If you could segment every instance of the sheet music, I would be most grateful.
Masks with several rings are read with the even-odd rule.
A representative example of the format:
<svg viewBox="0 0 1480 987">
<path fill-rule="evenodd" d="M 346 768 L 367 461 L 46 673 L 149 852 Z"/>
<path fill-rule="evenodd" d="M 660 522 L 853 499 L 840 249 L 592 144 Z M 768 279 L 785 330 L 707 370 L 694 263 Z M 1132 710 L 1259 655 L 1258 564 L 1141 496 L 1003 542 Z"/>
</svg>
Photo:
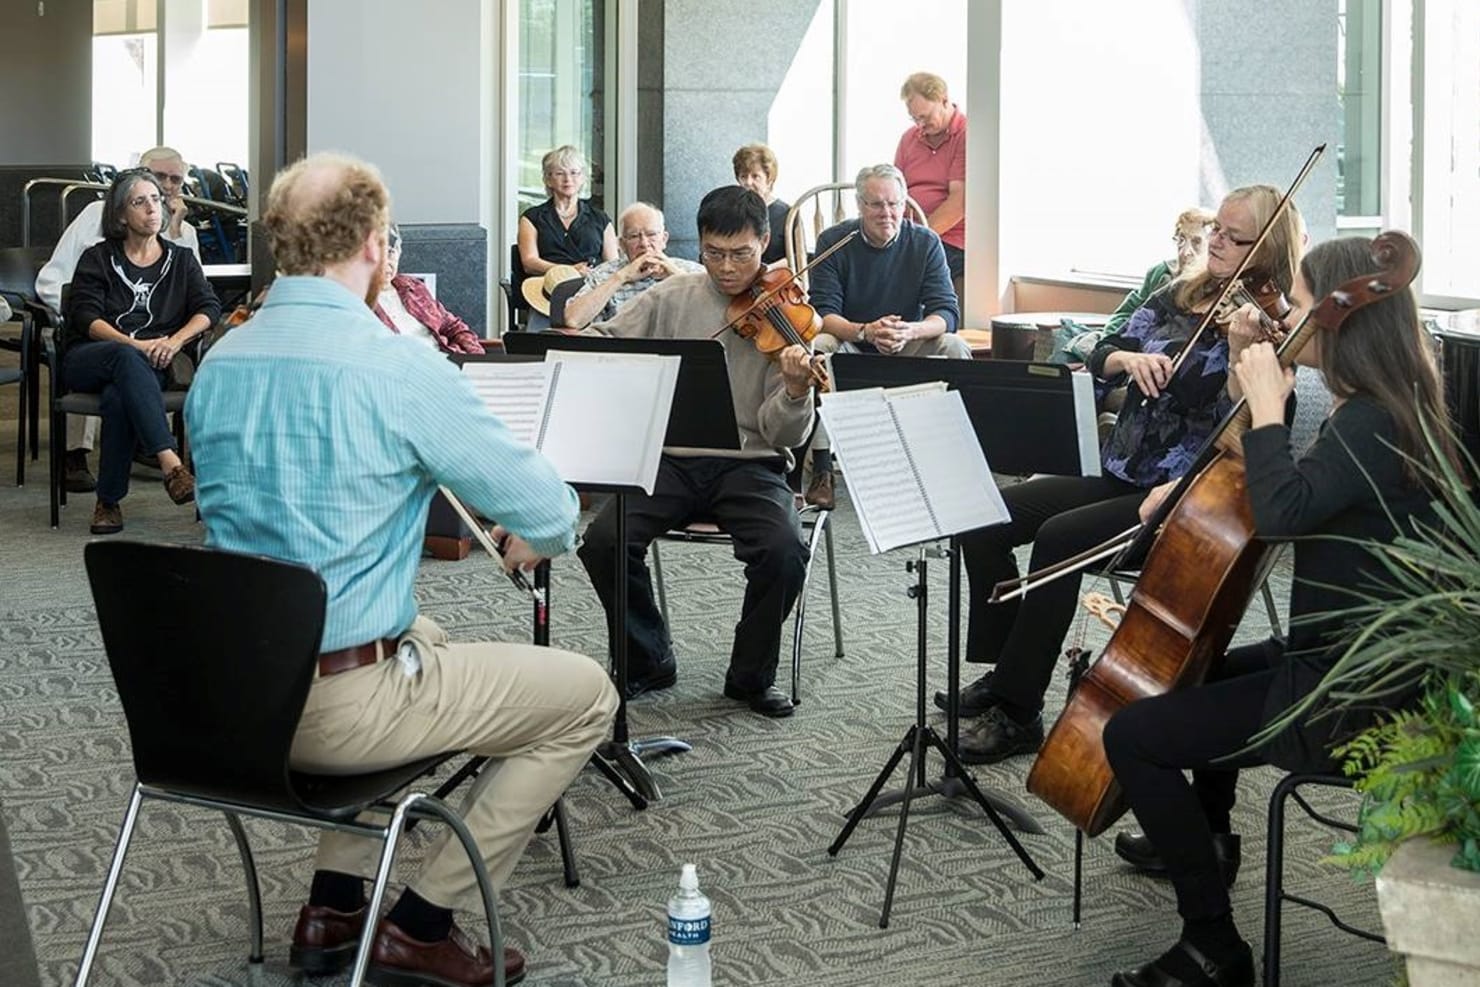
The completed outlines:
<svg viewBox="0 0 1480 987">
<path fill-rule="evenodd" d="M 471 362 L 463 365 L 463 372 L 487 407 L 522 441 L 534 445 L 547 400 L 550 371 L 548 364 L 537 362 Z"/>
<path fill-rule="evenodd" d="M 1076 429 L 1078 441 L 1081 476 L 1101 476 L 1100 447 L 1098 431 L 1098 417 L 1095 407 L 1092 375 L 1086 371 L 1076 371 L 1071 376 L 1071 384 L 1074 396 Z"/>
<path fill-rule="evenodd" d="M 938 391 L 901 398 L 890 396 L 889 403 L 904 440 L 922 490 L 941 535 L 949 535 L 1011 520 L 969 420 L 959 391 Z"/>
<path fill-rule="evenodd" d="M 566 481 L 576 483 L 640 486 L 649 495 L 653 491 L 681 359 L 675 356 L 550 350 L 547 356 L 551 377 L 548 406 L 538 447 L 550 458 Z"/>
<path fill-rule="evenodd" d="M 879 388 L 824 394 L 820 410 L 840 460 L 866 539 L 873 554 L 1008 520 L 1009 516 L 972 429 L 959 394 L 937 386 L 925 388 L 914 385 L 895 394 Z"/>
</svg>

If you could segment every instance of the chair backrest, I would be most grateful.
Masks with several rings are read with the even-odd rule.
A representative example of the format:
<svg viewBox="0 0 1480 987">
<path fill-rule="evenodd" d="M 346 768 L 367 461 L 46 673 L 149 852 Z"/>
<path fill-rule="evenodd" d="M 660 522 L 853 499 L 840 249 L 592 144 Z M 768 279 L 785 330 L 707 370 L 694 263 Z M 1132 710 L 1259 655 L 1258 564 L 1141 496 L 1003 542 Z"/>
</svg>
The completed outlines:
<svg viewBox="0 0 1480 987">
<path fill-rule="evenodd" d="M 84 556 L 104 645 L 127 723 L 139 781 L 182 793 L 292 811 L 303 809 L 289 781 L 288 753 L 314 674 L 324 619 L 326 590 L 320 576 L 306 568 L 272 559 L 198 547 L 121 541 L 87 543 Z"/>
<path fill-rule="evenodd" d="M 1290 430 L 1291 448 L 1296 457 L 1303 455 L 1315 441 L 1322 424 L 1331 412 L 1333 399 L 1326 387 L 1321 372 L 1313 367 L 1297 366 L 1295 387 L 1296 403 L 1295 414 Z"/>
<path fill-rule="evenodd" d="M 855 184 L 839 182 L 820 185 L 808 190 L 798 197 L 787 214 L 784 233 L 787 265 L 793 271 L 799 270 L 815 250 L 818 235 L 827 228 L 857 216 Z M 907 196 L 905 218 L 922 225 L 926 224 L 926 215 L 915 200 Z M 807 274 L 803 274 L 800 279 L 804 288 L 809 287 Z"/>
</svg>

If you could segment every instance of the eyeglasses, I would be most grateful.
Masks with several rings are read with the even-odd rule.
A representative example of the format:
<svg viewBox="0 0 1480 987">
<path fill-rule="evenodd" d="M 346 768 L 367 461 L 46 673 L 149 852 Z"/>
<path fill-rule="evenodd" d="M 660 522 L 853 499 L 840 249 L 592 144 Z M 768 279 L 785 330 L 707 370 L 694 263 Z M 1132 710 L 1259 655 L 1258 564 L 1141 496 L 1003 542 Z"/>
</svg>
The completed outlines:
<svg viewBox="0 0 1480 987">
<path fill-rule="evenodd" d="M 745 247 L 732 250 L 723 250 L 704 246 L 700 251 L 700 259 L 704 264 L 720 265 L 727 259 L 738 265 L 745 265 L 755 260 L 759 252 L 753 247 Z"/>
<path fill-rule="evenodd" d="M 1256 239 L 1239 239 L 1221 225 L 1215 221 L 1209 226 L 1208 239 L 1218 238 L 1234 245 L 1242 247 L 1252 245 Z"/>
<path fill-rule="evenodd" d="M 151 170 L 149 173 L 161 184 L 176 186 L 183 186 L 185 179 L 185 175 L 180 175 Z"/>
<path fill-rule="evenodd" d="M 148 205 L 158 208 L 163 200 L 158 194 L 151 194 L 137 196 L 127 200 L 127 205 L 132 208 L 141 209 Z"/>
<path fill-rule="evenodd" d="M 583 177 L 584 171 L 580 169 L 558 169 L 544 172 L 546 178 L 552 179 L 579 178 Z"/>
<path fill-rule="evenodd" d="M 656 241 L 662 238 L 666 231 L 630 231 L 623 234 L 622 237 L 623 241 L 635 242 L 646 240 Z"/>
<path fill-rule="evenodd" d="M 1174 244 L 1178 247 L 1190 246 L 1196 249 L 1200 249 L 1205 245 L 1207 237 L 1203 236 L 1196 236 L 1190 237 L 1183 234 L 1174 234 L 1173 239 Z"/>
<path fill-rule="evenodd" d="M 861 208 L 879 212 L 902 212 L 905 204 L 901 201 L 883 199 L 877 200 L 870 200 L 859 197 L 858 201 Z"/>
</svg>

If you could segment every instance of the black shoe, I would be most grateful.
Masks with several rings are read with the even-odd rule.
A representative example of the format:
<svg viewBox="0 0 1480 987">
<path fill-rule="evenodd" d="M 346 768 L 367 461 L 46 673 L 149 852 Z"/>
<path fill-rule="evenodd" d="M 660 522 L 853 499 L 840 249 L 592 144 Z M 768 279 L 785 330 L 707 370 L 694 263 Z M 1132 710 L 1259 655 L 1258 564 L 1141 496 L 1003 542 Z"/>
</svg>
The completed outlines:
<svg viewBox="0 0 1480 987">
<path fill-rule="evenodd" d="M 1116 973 L 1112 978 L 1111 987 L 1254 987 L 1255 981 L 1252 951 L 1247 942 L 1241 942 L 1239 950 L 1231 957 L 1216 963 L 1187 941 L 1179 940 L 1170 950 L 1155 961 L 1132 970 Z"/>
<path fill-rule="evenodd" d="M 672 687 L 676 683 L 677 673 L 677 666 L 675 658 L 669 657 L 635 675 L 629 673 L 626 685 L 625 698 L 629 701 L 645 693 L 658 691 Z"/>
<path fill-rule="evenodd" d="M 982 715 L 989 708 L 996 705 L 997 699 L 988 691 L 994 673 L 989 671 L 980 678 L 961 689 L 958 698 L 958 713 L 961 718 L 970 718 Z M 942 690 L 934 693 L 934 703 L 939 710 L 946 711 L 948 703 L 948 693 Z"/>
<path fill-rule="evenodd" d="M 87 453 L 85 449 L 68 450 L 65 455 L 63 486 L 68 493 L 80 493 L 91 492 L 96 489 L 96 481 L 88 466 Z"/>
<path fill-rule="evenodd" d="M 1124 831 L 1117 834 L 1114 846 L 1115 853 L 1123 860 L 1139 870 L 1160 876 L 1166 872 L 1166 865 L 1148 838 L 1139 832 Z M 1213 840 L 1215 855 L 1226 886 L 1233 887 L 1241 862 L 1241 838 L 1236 834 L 1214 833 Z"/>
<path fill-rule="evenodd" d="M 724 697 L 747 703 L 752 711 L 769 717 L 778 718 L 791 716 L 795 708 L 789 696 L 772 685 L 758 691 L 746 691 L 727 683 L 723 691 Z"/>
<path fill-rule="evenodd" d="M 1022 722 L 1016 721 L 999 706 L 992 706 L 980 717 L 962 727 L 958 750 L 960 760 L 968 764 L 986 764 L 995 763 L 1015 755 L 1036 753 L 1042 745 L 1044 734 L 1041 714 L 1034 714 L 1029 720 Z"/>
</svg>

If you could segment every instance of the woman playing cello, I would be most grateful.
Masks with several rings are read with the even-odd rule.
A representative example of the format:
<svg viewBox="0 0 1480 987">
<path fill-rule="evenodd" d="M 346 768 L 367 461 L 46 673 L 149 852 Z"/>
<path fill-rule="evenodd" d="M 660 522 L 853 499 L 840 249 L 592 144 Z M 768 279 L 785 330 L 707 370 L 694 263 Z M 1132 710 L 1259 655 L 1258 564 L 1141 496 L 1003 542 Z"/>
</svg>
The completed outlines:
<svg viewBox="0 0 1480 987">
<path fill-rule="evenodd" d="M 1186 271 L 1134 313 L 1121 331 L 1104 339 L 1091 358 L 1090 369 L 1107 385 L 1129 384 L 1125 405 L 1101 453 L 1103 473 L 1100 477 L 1044 477 L 1003 489 L 1012 522 L 972 532 L 960 539 L 971 588 L 966 658 L 997 665 L 994 670 L 962 690 L 960 712 L 979 719 L 963 725 L 960 754 L 968 763 L 985 763 L 1036 751 L 1043 738 L 1040 709 L 1060 648 L 1074 615 L 1080 579 L 1075 574 L 1030 591 L 1020 602 L 988 605 L 993 586 L 1018 575 L 1012 549 L 1032 541 L 1031 571 L 1071 557 L 1133 526 L 1147 489 L 1180 477 L 1237 396 L 1235 383 L 1226 379 L 1229 362 L 1255 335 L 1204 333 L 1194 342 L 1175 376 L 1169 372 L 1216 296 L 1215 282 L 1230 277 L 1253 248 L 1257 235 L 1275 213 L 1282 194 L 1270 185 L 1240 187 L 1225 197 L 1212 224 L 1206 266 Z M 1292 206 L 1277 218 L 1252 262 L 1284 292 L 1290 289 L 1304 235 L 1299 215 Z M 944 709 L 944 695 L 938 692 L 936 702 Z"/>
<path fill-rule="evenodd" d="M 1145 866 L 1166 870 L 1174 886 L 1183 926 L 1179 941 L 1156 961 L 1112 978 L 1121 987 L 1164 985 L 1235 987 L 1255 984 L 1251 951 L 1233 923 L 1228 893 L 1236 838 L 1229 835 L 1238 768 L 1270 762 L 1291 770 L 1332 770 L 1330 743 L 1365 726 L 1372 712 L 1302 721 L 1252 752 L 1239 753 L 1268 720 L 1309 692 L 1337 657 L 1340 628 L 1332 619 L 1304 622 L 1301 617 L 1341 610 L 1360 602 L 1347 587 L 1372 589 L 1378 562 L 1352 539 L 1390 542 L 1427 512 L 1430 498 L 1418 465 L 1432 460 L 1420 421 L 1440 432 L 1445 419 L 1441 385 L 1410 289 L 1404 287 L 1347 315 L 1338 330 L 1317 330 L 1296 359 L 1321 370 L 1335 407 L 1309 453 L 1295 461 L 1283 412 L 1294 378 L 1268 343 L 1251 344 L 1233 368 L 1252 417 L 1241 445 L 1256 535 L 1263 539 L 1295 539 L 1289 644 L 1274 640 L 1230 650 L 1205 684 L 1133 702 L 1112 717 L 1102 734 L 1109 763 L 1146 836 L 1122 836 L 1117 848 L 1135 851 Z M 1365 237 L 1325 242 L 1303 260 L 1290 298 L 1299 315 L 1335 288 L 1380 270 Z M 1258 319 L 1248 305 L 1235 318 L 1246 333 Z M 1149 518 L 1167 487 L 1149 494 L 1141 510 Z M 1447 437 L 1440 446 L 1453 461 Z M 1181 773 L 1193 769 L 1192 785 Z"/>
</svg>

